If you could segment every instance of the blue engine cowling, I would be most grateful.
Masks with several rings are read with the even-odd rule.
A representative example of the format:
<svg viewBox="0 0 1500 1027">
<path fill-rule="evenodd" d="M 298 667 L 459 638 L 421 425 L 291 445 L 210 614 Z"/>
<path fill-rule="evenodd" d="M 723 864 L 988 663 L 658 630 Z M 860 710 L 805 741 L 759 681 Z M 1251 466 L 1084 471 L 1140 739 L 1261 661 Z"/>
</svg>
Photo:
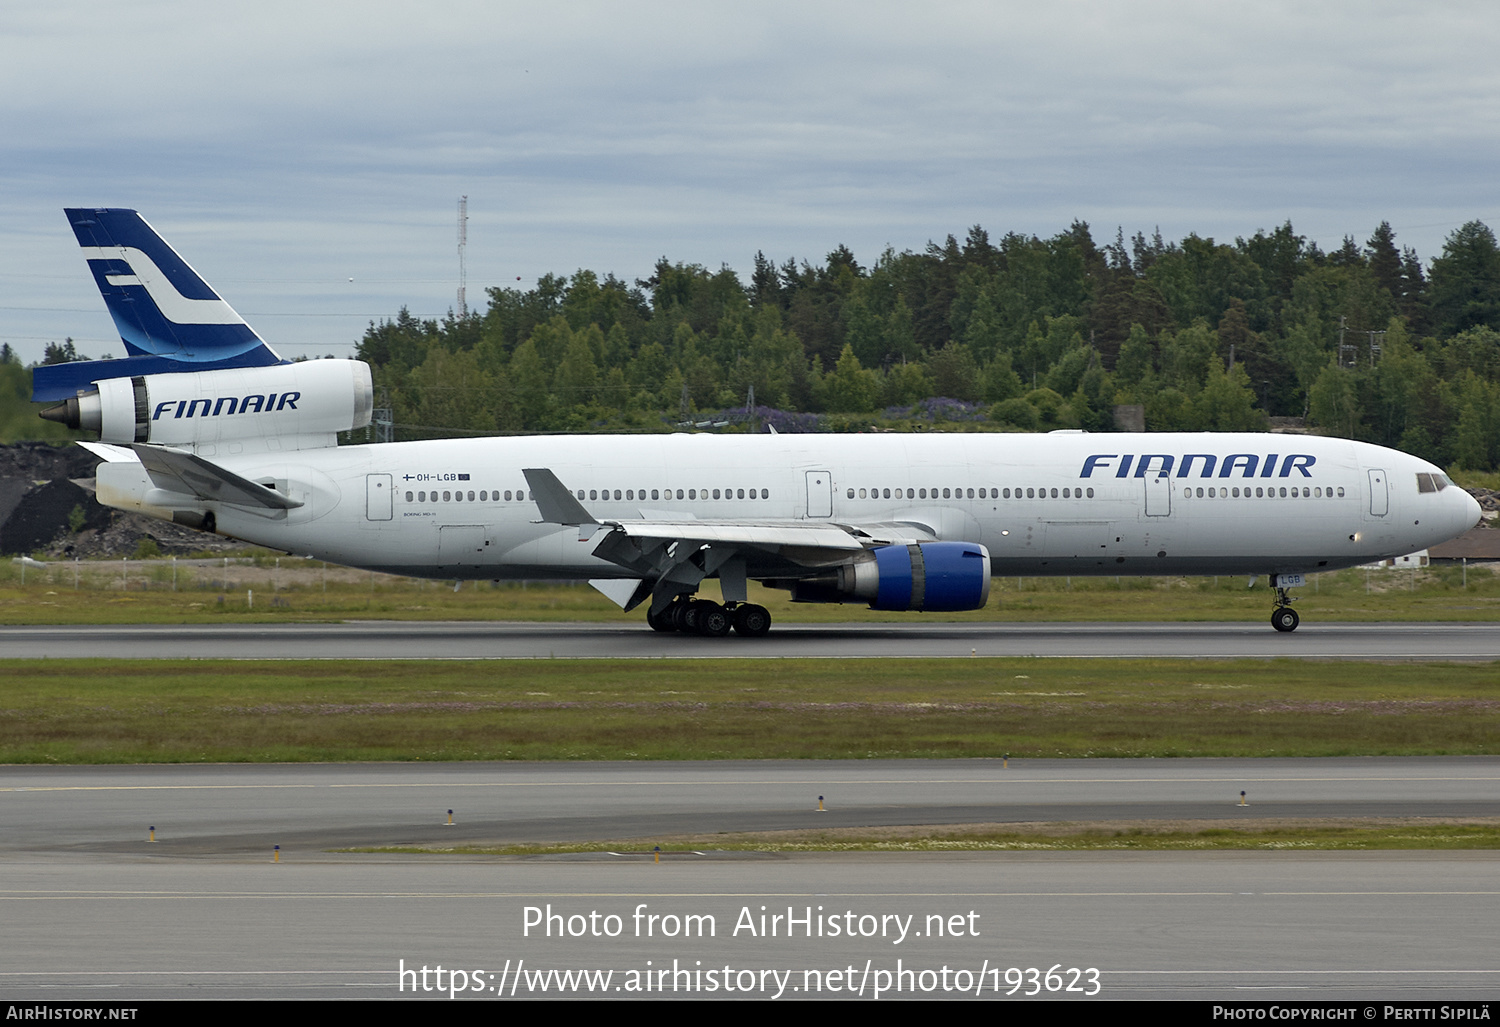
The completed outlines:
<svg viewBox="0 0 1500 1027">
<path fill-rule="evenodd" d="M 978 609 L 986 606 L 990 587 L 990 559 L 987 549 L 979 544 L 959 542 L 934 542 L 880 547 L 873 550 L 878 577 L 875 596 L 870 604 L 871 609 L 897 611 L 927 611 L 940 612 Z"/>
<path fill-rule="evenodd" d="M 866 551 L 850 563 L 842 564 L 821 575 L 787 582 L 794 602 L 831 603 L 865 601 L 875 610 L 940 612 L 979 609 L 987 604 L 990 585 L 990 556 L 983 545 L 961 542 L 931 542 L 906 545 L 885 545 Z"/>
</svg>

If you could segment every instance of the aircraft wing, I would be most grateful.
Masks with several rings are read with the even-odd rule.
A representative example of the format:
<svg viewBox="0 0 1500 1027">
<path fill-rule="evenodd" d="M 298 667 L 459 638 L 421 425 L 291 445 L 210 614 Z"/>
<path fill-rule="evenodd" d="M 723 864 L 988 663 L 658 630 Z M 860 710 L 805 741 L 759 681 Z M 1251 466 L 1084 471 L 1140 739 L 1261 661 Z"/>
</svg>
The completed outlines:
<svg viewBox="0 0 1500 1027">
<path fill-rule="evenodd" d="M 857 529 L 825 522 L 783 521 L 720 521 L 689 519 L 669 520 L 598 520 L 591 515 L 550 469 L 525 469 L 523 473 L 532 489 L 541 515 L 540 522 L 579 526 L 582 531 L 607 529 L 610 534 L 650 543 L 693 542 L 708 545 L 728 545 L 775 549 L 783 547 L 801 547 L 853 551 L 866 548 Z"/>
<path fill-rule="evenodd" d="M 603 534 L 592 554 L 631 572 L 635 580 L 593 583 L 627 610 L 652 596 L 654 607 L 681 591 L 691 591 L 706 577 L 718 574 L 727 600 L 743 601 L 747 568 L 759 576 L 798 577 L 849 560 L 852 555 L 874 546 L 932 540 L 934 535 L 926 526 L 915 524 L 848 525 L 821 521 L 779 520 L 739 520 L 655 519 L 596 519 L 549 468 L 523 469 L 538 506 L 541 523 L 578 526 L 581 539 Z"/>
</svg>

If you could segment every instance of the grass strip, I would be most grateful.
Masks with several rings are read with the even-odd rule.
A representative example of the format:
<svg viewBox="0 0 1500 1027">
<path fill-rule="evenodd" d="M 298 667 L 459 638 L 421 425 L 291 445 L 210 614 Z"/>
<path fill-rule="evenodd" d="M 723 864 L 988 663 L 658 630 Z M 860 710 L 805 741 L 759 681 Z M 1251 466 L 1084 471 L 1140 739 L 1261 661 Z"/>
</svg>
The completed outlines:
<svg viewBox="0 0 1500 1027">
<path fill-rule="evenodd" d="M 0 669 L 0 763 L 78 763 L 838 758 L 1298 756 L 1493 754 L 1500 750 L 1500 676 L 1495 665 L 1316 662 L 1292 660 L 1201 661 L 972 659 L 968 660 L 422 661 L 402 662 L 16 661 Z"/>
<path fill-rule="evenodd" d="M 373 847 L 335 850 L 340 852 L 433 855 L 529 856 L 595 852 L 648 854 L 659 844 L 663 857 L 698 851 L 787 853 L 842 852 L 1003 852 L 1284 850 L 1459 850 L 1500 848 L 1500 818 L 1481 818 L 1458 821 L 1401 820 L 1297 821 L 1292 820 L 1096 823 L 1023 823 L 863 828 L 676 836 L 660 839 L 631 838 L 582 843 L 482 845 L 446 847 Z"/>
<path fill-rule="evenodd" d="M 218 566 L 173 566 L 167 561 L 58 563 L 28 571 L 0 562 L 0 624 L 163 623 L 270 623 L 381 619 L 411 621 L 446 620 L 582 621 L 642 625 L 643 612 L 624 613 L 594 589 L 582 584 L 464 582 L 457 592 L 447 583 L 329 568 L 288 557 L 278 563 L 263 558 Z M 994 578 L 990 602 L 984 610 L 935 615 L 870 611 L 862 604 L 792 604 L 786 592 L 751 585 L 750 600 L 768 607 L 777 623 L 883 622 L 912 623 L 920 619 L 968 623 L 1074 621 L 1268 621 L 1272 603 L 1265 577 L 1249 590 L 1246 577 Z M 1311 575 L 1308 586 L 1297 590 L 1304 620 L 1349 621 L 1500 621 L 1500 576 L 1488 565 L 1369 571 L 1357 569 Z M 703 596 L 718 599 L 716 582 L 708 581 Z"/>
</svg>

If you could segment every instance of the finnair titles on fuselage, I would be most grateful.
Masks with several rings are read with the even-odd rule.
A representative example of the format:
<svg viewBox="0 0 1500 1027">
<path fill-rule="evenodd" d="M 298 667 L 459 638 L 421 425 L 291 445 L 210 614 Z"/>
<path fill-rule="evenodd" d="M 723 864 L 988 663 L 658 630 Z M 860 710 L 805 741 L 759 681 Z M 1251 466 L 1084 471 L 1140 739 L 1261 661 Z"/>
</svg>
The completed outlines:
<svg viewBox="0 0 1500 1027">
<path fill-rule="evenodd" d="M 788 590 L 801 602 L 861 602 L 882 610 L 949 611 L 983 607 L 992 574 L 1047 575 L 1249 574 L 1269 576 L 1274 592 L 1272 624 L 1284 632 L 1298 625 L 1287 590 L 1311 573 L 1408 553 L 1454 537 L 1478 521 L 1478 505 L 1435 466 L 1401 452 L 1346 440 L 1267 434 L 660 435 L 491 438 L 338 447 L 335 433 L 370 423 L 373 394 L 368 366 L 356 360 L 283 362 L 133 210 L 70 209 L 67 214 L 129 353 L 127 359 L 39 367 L 33 399 L 62 401 L 42 416 L 99 432 L 99 501 L 255 543 L 361 568 L 446 579 L 587 579 L 625 609 L 648 603 L 648 623 L 657 630 L 758 636 L 770 628 L 769 612 L 746 600 L 749 580 Z M 724 603 L 695 598 L 710 577 L 718 580 Z"/>
</svg>

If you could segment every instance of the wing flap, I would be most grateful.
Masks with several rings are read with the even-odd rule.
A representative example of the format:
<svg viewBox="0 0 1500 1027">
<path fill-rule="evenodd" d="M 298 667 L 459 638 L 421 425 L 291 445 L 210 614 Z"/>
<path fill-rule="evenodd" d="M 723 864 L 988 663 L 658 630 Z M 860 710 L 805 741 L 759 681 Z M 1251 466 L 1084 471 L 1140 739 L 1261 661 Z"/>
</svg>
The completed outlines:
<svg viewBox="0 0 1500 1027">
<path fill-rule="evenodd" d="M 807 524 L 787 523 L 720 522 L 695 521 L 616 521 L 606 522 L 611 529 L 632 538 L 694 542 L 723 545 L 745 545 L 763 548 L 777 548 L 787 546 L 852 550 L 863 549 L 862 543 L 842 527 L 823 523 Z"/>
</svg>

